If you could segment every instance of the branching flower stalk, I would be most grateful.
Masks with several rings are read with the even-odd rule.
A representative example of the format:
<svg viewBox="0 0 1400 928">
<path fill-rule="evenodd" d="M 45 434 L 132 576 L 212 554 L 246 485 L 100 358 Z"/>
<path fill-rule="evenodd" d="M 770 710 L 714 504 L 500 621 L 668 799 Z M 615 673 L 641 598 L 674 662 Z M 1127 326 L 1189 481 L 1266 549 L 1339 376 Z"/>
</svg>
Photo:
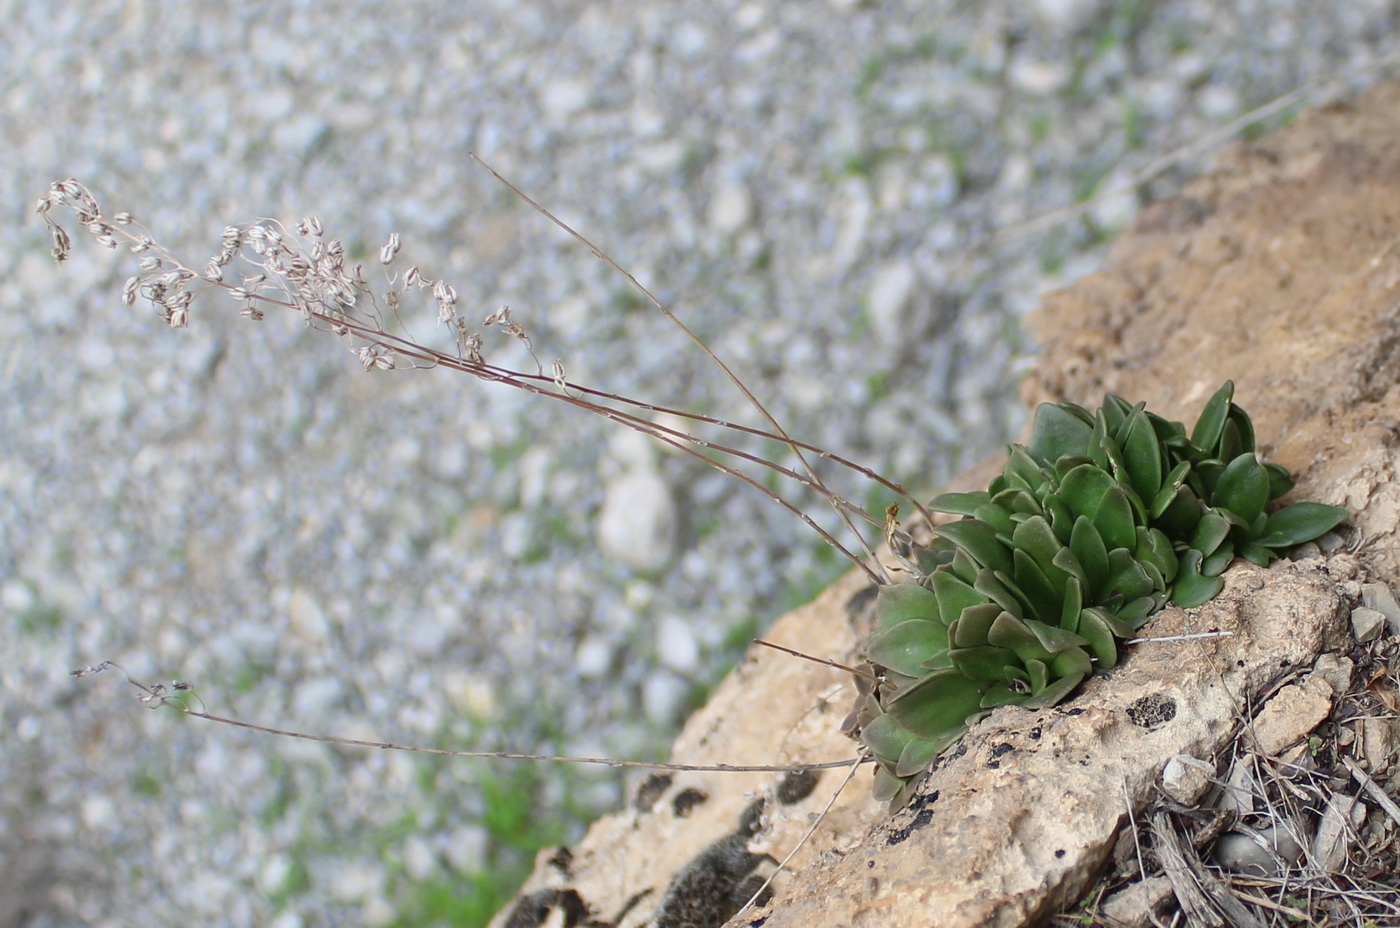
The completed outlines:
<svg viewBox="0 0 1400 928">
<path fill-rule="evenodd" d="M 181 261 L 124 211 L 108 218 L 87 188 L 74 179 L 55 182 L 35 208 L 50 230 L 54 260 L 65 261 L 73 246 L 68 232 L 53 217 L 54 207 L 67 207 L 102 246 L 139 255 L 139 272 L 126 279 L 121 299 L 128 308 L 141 298 L 154 306 L 167 326 L 188 327 L 193 301 L 206 291 L 219 288 L 235 300 L 243 317 L 260 322 L 269 307 L 295 311 L 306 325 L 338 335 L 366 371 L 446 368 L 572 405 L 648 435 L 747 484 L 788 510 L 877 583 L 890 580 L 854 520 L 882 529 L 888 524 L 831 490 L 813 468 L 807 453 L 854 471 L 907 500 L 927 516 L 921 505 L 900 485 L 838 455 L 790 437 L 738 377 L 653 294 L 594 245 L 486 166 L 492 175 L 622 275 L 716 364 L 768 422 L 772 430 L 740 425 L 719 418 L 644 402 L 569 381 L 562 361 L 554 360 L 546 372 L 524 327 L 505 305 L 486 316 L 478 329 L 496 329 L 522 346 L 536 365 L 534 373 L 489 363 L 483 334 L 462 316 L 455 289 L 443 279 L 431 279 L 417 265 L 399 270 L 400 237 L 393 233 L 378 254 L 386 282 L 378 291 L 367 280 L 363 264 L 348 264 L 343 243 L 327 238 L 317 217 L 304 218 L 291 229 L 270 218 L 224 228 L 218 252 L 199 270 Z M 748 461 L 816 492 L 831 504 L 857 541 L 860 553 L 851 550 L 800 508 L 717 455 Z M 389 317 L 402 327 L 400 313 L 405 297 L 424 291 L 430 293 L 437 310 L 437 322 L 451 331 L 456 351 L 451 354 L 389 331 Z M 657 413 L 783 444 L 797 456 L 801 472 L 760 455 L 663 425 L 647 416 Z"/>
</svg>

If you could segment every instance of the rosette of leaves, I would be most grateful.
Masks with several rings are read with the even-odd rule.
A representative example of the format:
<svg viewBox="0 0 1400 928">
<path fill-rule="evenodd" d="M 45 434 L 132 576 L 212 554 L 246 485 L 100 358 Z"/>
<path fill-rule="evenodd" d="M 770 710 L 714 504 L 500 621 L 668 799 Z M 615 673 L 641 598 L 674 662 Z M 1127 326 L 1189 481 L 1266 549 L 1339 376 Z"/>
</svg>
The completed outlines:
<svg viewBox="0 0 1400 928">
<path fill-rule="evenodd" d="M 1119 640 L 1129 637 L 1168 600 L 1186 608 L 1209 601 L 1223 588 L 1222 572 L 1237 555 L 1264 566 L 1283 550 L 1320 536 L 1347 517 L 1345 509 L 1304 501 L 1270 511 L 1268 505 L 1294 486 L 1286 468 L 1259 460 L 1249 415 L 1232 402 L 1233 384 L 1228 382 L 1210 399 L 1192 431 L 1111 394 L 1095 413 L 1068 402 L 1038 408 L 1029 446 L 1012 445 L 1003 471 L 985 491 L 940 495 L 931 508 L 964 517 L 936 528 L 934 542 L 920 554 L 925 573 L 917 582 L 882 586 L 877 601 L 877 627 L 866 648 L 878 682 L 865 688 L 855 713 L 858 734 L 877 762 L 876 797 L 902 806 L 915 779 L 982 714 L 1006 704 L 1048 708 L 1065 698 L 1092 672 L 1116 665 Z"/>
</svg>

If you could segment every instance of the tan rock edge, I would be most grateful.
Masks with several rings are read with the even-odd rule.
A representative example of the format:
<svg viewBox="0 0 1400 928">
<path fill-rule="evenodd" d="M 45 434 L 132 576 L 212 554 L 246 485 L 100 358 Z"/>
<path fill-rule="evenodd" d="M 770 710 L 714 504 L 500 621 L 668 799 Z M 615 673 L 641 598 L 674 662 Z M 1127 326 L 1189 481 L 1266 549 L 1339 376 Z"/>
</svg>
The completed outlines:
<svg viewBox="0 0 1400 928">
<path fill-rule="evenodd" d="M 1348 506 L 1367 544 L 1363 554 L 1374 579 L 1395 582 L 1400 500 L 1396 452 L 1400 426 L 1400 86 L 1388 84 L 1355 103 L 1306 114 L 1289 130 L 1227 151 L 1217 171 L 1190 184 L 1179 199 L 1150 208 L 1116 246 L 1104 271 L 1048 298 L 1034 321 L 1044 345 L 1037 372 L 1023 387 L 1028 402 L 1067 398 L 1091 406 L 1108 390 L 1187 422 L 1225 378 L 1236 380 L 1236 400 L 1253 415 L 1263 453 L 1299 475 L 1295 496 Z M 1164 765 L 1177 753 L 1211 758 L 1272 691 L 1344 641 L 1358 564 L 1346 556 L 1265 570 L 1237 562 L 1219 599 L 1195 611 L 1165 610 L 1142 632 L 1146 639 L 1219 630 L 1224 636 L 1131 645 L 1125 660 L 1054 711 L 1000 710 L 973 728 L 958 754 L 940 763 L 909 808 L 892 817 L 869 798 L 870 770 L 863 768 L 777 882 L 774 903 L 735 922 L 776 926 L 1023 925 L 1077 897 L 1106 860 L 1122 827 L 1152 796 Z M 751 873 L 766 875 L 798 842 L 845 774 L 826 770 L 808 797 L 787 803 L 777 795 L 783 774 L 676 773 L 668 784 L 654 781 L 642 804 L 597 822 L 571 854 L 544 853 L 518 904 L 499 914 L 495 926 L 720 924 Z M 755 650 L 686 726 L 672 755 L 677 763 L 811 763 L 855 756 L 838 730 L 853 697 L 848 675 L 766 650 Z M 853 574 L 773 627 L 770 640 L 843 662 L 859 653 L 861 581 Z M 742 826 L 758 832 L 751 840 L 733 839 Z"/>
</svg>

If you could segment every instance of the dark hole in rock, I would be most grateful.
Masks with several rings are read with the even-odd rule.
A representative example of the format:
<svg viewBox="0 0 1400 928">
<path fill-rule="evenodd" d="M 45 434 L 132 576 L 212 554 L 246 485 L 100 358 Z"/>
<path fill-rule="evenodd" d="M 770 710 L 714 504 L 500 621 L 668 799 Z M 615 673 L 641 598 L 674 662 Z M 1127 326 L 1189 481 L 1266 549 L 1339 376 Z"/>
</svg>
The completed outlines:
<svg viewBox="0 0 1400 928">
<path fill-rule="evenodd" d="M 806 769 L 787 772 L 779 783 L 776 793 L 778 801 L 785 805 L 790 805 L 801 801 L 809 796 L 813 791 L 820 777 L 819 772 Z"/>
<path fill-rule="evenodd" d="M 1177 713 L 1177 707 L 1175 701 L 1169 697 L 1161 694 L 1151 694 L 1134 701 L 1127 709 L 1127 715 L 1134 724 L 1147 730 L 1158 727 L 1174 719 Z"/>
<path fill-rule="evenodd" d="M 669 774 L 653 773 L 644 780 L 638 787 L 634 799 L 634 808 L 640 812 L 650 811 L 660 797 L 670 786 L 674 778 Z"/>
<path fill-rule="evenodd" d="M 692 787 L 681 791 L 671 800 L 671 806 L 674 814 L 680 818 L 688 817 L 695 807 L 703 803 L 708 799 L 708 795 L 702 791 Z"/>
</svg>

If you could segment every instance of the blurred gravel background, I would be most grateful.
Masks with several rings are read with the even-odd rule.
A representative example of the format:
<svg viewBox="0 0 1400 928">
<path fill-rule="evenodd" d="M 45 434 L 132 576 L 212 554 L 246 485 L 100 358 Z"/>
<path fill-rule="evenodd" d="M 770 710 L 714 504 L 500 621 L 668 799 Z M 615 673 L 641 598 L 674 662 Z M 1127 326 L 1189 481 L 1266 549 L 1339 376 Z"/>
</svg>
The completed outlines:
<svg viewBox="0 0 1400 928">
<path fill-rule="evenodd" d="M 443 746 L 653 757 L 754 630 L 830 582 L 844 566 L 791 516 L 744 487 L 593 420 L 446 372 L 364 374 L 335 341 L 275 315 L 254 326 L 226 299 L 198 303 L 188 331 L 167 331 L 147 306 L 123 310 L 118 293 L 133 264 L 79 235 L 70 265 L 56 269 L 32 205 L 53 178 L 86 181 L 110 212 L 128 209 L 196 267 L 213 253 L 225 222 L 314 214 L 355 253 L 372 256 L 390 230 L 403 235 L 406 260 L 454 283 L 468 316 L 511 304 L 544 359 L 562 358 L 574 379 L 647 399 L 754 421 L 733 390 L 614 275 L 471 164 L 471 149 L 595 240 L 664 298 L 742 374 L 791 431 L 926 491 L 1011 438 L 1023 420 L 1013 394 L 1027 345 L 1018 325 L 1043 292 L 1091 270 L 1141 200 L 1167 195 L 1201 163 L 1185 165 L 1035 237 L 996 242 L 990 234 L 1119 184 L 1160 155 L 1298 85 L 1325 80 L 1396 50 L 1397 2 L 1039 0 L 1035 2 L 583 2 L 217 3 L 17 0 L 0 16 L 0 205 L 8 230 L 0 258 L 0 777 L 0 926 L 472 924 L 509 893 L 534 843 L 562 838 L 622 797 L 616 772 L 437 761 L 274 739 L 141 709 L 117 673 L 74 682 L 67 670 L 110 657 L 145 681 L 192 680 L 212 710 L 283 727 Z M 883 506 L 888 500 L 851 480 L 842 491 Z M 608 503 L 629 487 L 652 491 L 617 510 Z M 430 334 L 432 309 L 408 325 Z"/>
</svg>

